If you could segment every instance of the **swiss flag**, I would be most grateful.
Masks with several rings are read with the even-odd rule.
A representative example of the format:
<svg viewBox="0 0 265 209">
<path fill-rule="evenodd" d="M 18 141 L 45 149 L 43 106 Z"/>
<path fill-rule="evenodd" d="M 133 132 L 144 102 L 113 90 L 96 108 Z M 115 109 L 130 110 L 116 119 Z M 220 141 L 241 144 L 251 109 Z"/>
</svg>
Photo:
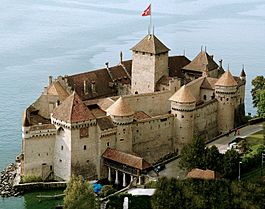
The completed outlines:
<svg viewBox="0 0 265 209">
<path fill-rule="evenodd" d="M 142 16 L 150 16 L 151 14 L 151 4 L 142 12 Z"/>
</svg>

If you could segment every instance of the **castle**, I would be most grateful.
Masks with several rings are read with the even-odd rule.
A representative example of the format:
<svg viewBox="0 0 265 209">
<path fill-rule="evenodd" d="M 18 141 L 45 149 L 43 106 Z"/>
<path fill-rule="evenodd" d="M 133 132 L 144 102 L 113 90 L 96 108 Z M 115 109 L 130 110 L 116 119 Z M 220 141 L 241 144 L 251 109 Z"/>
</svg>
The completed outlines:
<svg viewBox="0 0 265 209">
<path fill-rule="evenodd" d="M 22 135 L 23 145 L 21 159 L 22 175 L 30 175 L 41 176 L 44 180 L 50 178 L 68 180 L 72 174 L 81 175 L 93 179 L 106 177 L 117 184 L 127 185 L 135 176 L 141 184 L 142 177 L 152 168 L 152 163 L 169 153 L 177 152 L 196 135 L 208 140 L 235 127 L 241 122 L 240 118 L 244 113 L 244 102 L 246 75 L 243 69 L 239 77 L 232 76 L 230 72 L 223 69 L 221 60 L 218 66 L 212 57 L 203 49 L 191 62 L 186 56 L 169 56 L 169 50 L 154 34 L 149 34 L 132 48 L 132 60 L 124 61 L 121 52 L 119 65 L 110 68 L 107 62 L 105 68 L 74 75 L 55 78 L 49 77 L 49 83 L 39 98 L 27 108 L 23 115 Z"/>
</svg>

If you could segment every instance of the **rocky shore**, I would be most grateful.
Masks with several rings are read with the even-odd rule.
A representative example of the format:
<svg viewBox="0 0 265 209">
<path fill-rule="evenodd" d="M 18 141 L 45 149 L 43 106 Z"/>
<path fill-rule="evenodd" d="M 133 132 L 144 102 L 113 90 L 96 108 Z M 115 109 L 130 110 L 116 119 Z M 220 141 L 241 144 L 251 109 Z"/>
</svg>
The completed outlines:
<svg viewBox="0 0 265 209">
<path fill-rule="evenodd" d="M 14 163 L 10 163 L 1 173 L 0 178 L 0 196 L 5 197 L 17 196 L 20 195 L 20 192 L 16 189 L 13 187 L 15 178 L 17 173 L 17 168 L 15 164 Z"/>
</svg>

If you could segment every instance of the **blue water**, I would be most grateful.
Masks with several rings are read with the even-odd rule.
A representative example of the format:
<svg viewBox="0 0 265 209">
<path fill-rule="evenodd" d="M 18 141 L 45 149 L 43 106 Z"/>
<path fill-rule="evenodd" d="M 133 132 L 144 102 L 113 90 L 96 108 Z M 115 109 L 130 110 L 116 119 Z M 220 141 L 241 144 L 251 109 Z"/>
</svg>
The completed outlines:
<svg viewBox="0 0 265 209">
<path fill-rule="evenodd" d="M 119 53 L 122 49 L 125 58 L 130 60 L 131 56 L 130 48 L 146 34 L 149 21 L 149 17 L 141 17 L 141 13 L 147 6 L 150 1 L 144 0 L 45 0 L 40 1 L 32 0 L 1 0 L 0 9 L 0 93 L 1 97 L 0 108 L 0 171 L 11 161 L 12 162 L 21 149 L 21 121 L 22 111 L 38 97 L 48 81 L 49 74 L 55 76 L 75 73 L 102 67 L 106 61 L 113 65 L 119 62 Z M 252 108 L 250 92 L 251 87 L 250 82 L 256 75 L 264 75 L 265 41 L 265 2 L 253 0 L 224 0 L 220 1 L 204 0 L 154 0 L 152 4 L 155 33 L 171 50 L 172 55 L 185 53 L 191 59 L 200 51 L 201 45 L 206 46 L 209 54 L 215 54 L 215 60 L 224 59 L 225 68 L 229 65 L 232 72 L 238 76 L 244 63 L 247 75 L 246 111 L 255 114 L 255 110 Z M 25 206 L 25 199 L 21 198 L 0 199 L 0 209 L 14 209 L 29 208 L 29 205 Z"/>
</svg>

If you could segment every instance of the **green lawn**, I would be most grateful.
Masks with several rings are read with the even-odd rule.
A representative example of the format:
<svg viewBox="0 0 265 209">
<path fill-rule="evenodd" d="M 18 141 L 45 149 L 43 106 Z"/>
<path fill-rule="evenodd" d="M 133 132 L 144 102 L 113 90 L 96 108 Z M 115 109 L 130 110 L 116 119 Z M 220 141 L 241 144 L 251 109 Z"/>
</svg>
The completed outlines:
<svg viewBox="0 0 265 209">
<path fill-rule="evenodd" d="M 256 181 L 261 178 L 261 166 L 260 166 L 254 170 L 251 171 L 247 173 L 242 175 L 241 178 L 243 180 Z M 263 169 L 263 177 L 265 174 L 265 166 Z"/>
<path fill-rule="evenodd" d="M 251 147 L 256 145 L 263 144 L 263 131 L 264 130 L 260 131 L 247 137 L 246 138 L 246 139 L 248 143 Z"/>
</svg>

